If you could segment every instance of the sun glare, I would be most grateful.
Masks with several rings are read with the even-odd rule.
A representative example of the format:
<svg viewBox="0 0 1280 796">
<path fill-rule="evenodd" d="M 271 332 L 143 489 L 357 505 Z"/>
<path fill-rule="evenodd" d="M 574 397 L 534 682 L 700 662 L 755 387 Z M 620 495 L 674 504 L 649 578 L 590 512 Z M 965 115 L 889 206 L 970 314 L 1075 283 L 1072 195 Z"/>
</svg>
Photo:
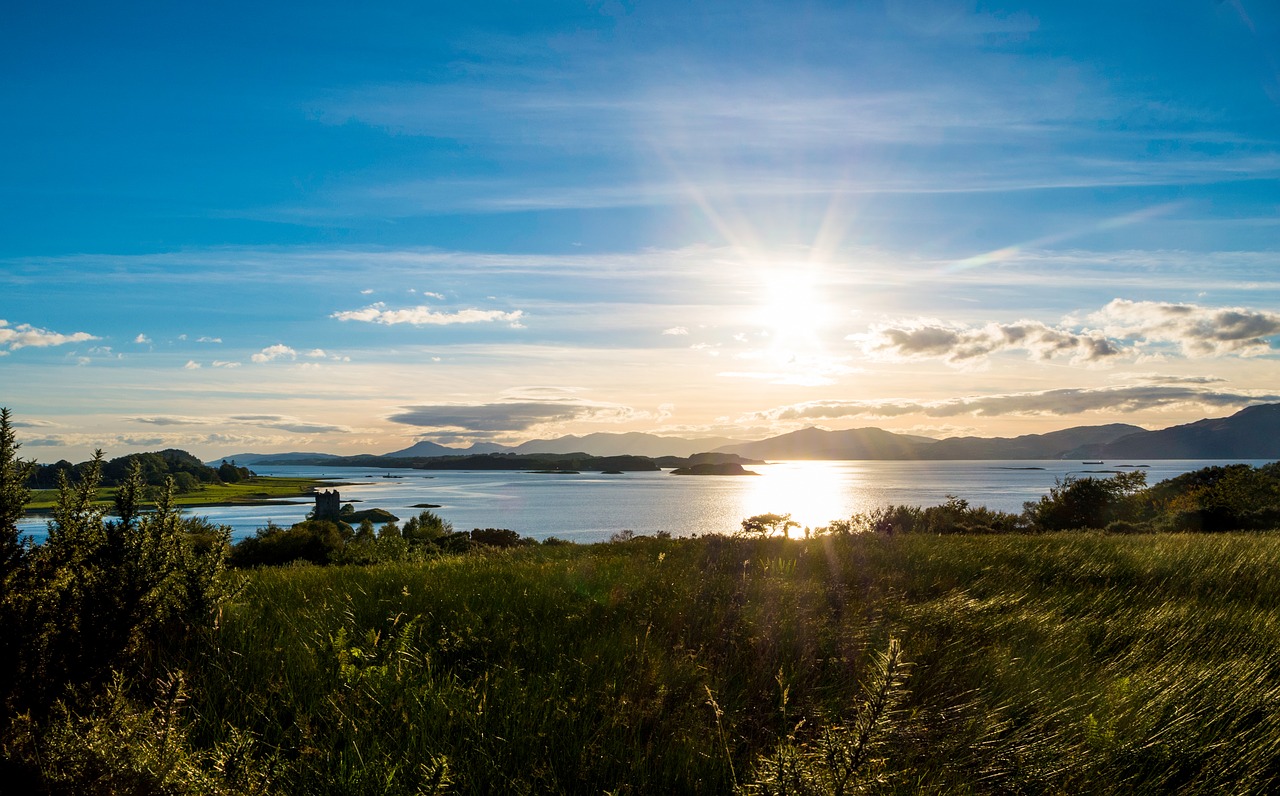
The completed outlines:
<svg viewBox="0 0 1280 796">
<path fill-rule="evenodd" d="M 791 355 L 819 351 L 823 346 L 821 333 L 830 320 L 831 312 L 826 298 L 821 295 L 815 276 L 809 267 L 784 268 L 775 270 L 765 278 L 761 309 L 763 323 L 769 331 L 772 349 L 776 352 Z"/>
<path fill-rule="evenodd" d="M 838 471 L 827 462 L 810 462 L 797 461 L 777 463 L 758 468 L 762 477 L 749 479 L 748 489 L 742 493 L 740 509 L 743 518 L 766 513 L 790 514 L 793 520 L 799 524 L 799 530 L 791 533 L 803 533 L 803 527 L 815 528 L 823 526 L 835 519 L 846 517 L 851 513 L 850 498 Z"/>
</svg>

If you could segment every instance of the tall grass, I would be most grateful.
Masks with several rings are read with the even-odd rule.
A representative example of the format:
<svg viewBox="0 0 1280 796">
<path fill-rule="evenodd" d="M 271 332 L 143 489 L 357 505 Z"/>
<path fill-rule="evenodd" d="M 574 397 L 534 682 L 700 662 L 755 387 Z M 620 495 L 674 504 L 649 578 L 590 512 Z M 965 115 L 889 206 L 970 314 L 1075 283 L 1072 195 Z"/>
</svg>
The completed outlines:
<svg viewBox="0 0 1280 796">
<path fill-rule="evenodd" d="M 294 793 L 413 793 L 433 791 L 536 793 L 767 792 L 767 760 L 786 744 L 799 759 L 866 752 L 848 792 L 1266 793 L 1280 783 L 1280 668 L 1273 662 L 1280 596 L 1280 539 L 1267 536 L 1117 536 L 1075 535 L 1025 536 L 642 540 L 610 545 L 524 548 L 400 565 L 262 570 L 248 573 L 238 598 L 224 610 L 213 649 L 189 669 L 193 742 L 211 748 L 247 735 L 283 791 Z M 883 721 L 857 746 L 885 654 L 896 648 L 896 664 L 915 667 Z"/>
</svg>

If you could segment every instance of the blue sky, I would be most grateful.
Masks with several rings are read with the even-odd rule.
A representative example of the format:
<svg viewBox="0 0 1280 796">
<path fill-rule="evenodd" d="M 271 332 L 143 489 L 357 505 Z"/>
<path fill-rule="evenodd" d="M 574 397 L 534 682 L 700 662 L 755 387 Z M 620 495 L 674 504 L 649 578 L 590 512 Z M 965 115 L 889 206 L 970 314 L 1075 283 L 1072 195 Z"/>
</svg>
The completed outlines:
<svg viewBox="0 0 1280 796">
<path fill-rule="evenodd" d="M 1280 322 L 1280 13 L 1273 2 L 975 4 L 891 1 L 860 3 L 659 3 L 323 4 L 38 4 L 6 10 L 0 30 L 0 210 L 0 401 L 19 417 L 26 454 L 44 460 L 176 445 L 205 456 L 264 450 L 389 451 L 423 438 L 457 445 L 609 430 L 757 438 L 806 426 L 883 428 L 938 436 L 1016 434 L 1119 420 L 1157 428 L 1280 398 L 1276 367 Z"/>
</svg>

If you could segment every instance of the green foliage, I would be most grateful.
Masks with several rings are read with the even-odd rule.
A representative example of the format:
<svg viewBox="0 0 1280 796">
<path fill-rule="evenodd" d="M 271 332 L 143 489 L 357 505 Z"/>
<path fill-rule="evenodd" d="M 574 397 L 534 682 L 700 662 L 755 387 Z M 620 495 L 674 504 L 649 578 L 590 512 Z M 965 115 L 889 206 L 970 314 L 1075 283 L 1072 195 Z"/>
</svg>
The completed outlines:
<svg viewBox="0 0 1280 796">
<path fill-rule="evenodd" d="M 48 721 L 41 726 L 26 713 L 18 717 L 4 745 L 6 785 L 20 792 L 154 796 L 269 794 L 269 766 L 258 757 L 251 738 L 232 732 L 228 740 L 208 751 L 192 748 L 181 713 L 187 698 L 181 674 L 156 684 L 154 704 L 143 704 L 131 695 L 123 678 L 118 676 L 81 711 L 63 700 L 56 703 Z"/>
<path fill-rule="evenodd" d="M 98 485 L 110 487 L 117 486 L 128 480 L 135 469 L 140 468 L 143 482 L 151 487 L 161 487 L 172 477 L 179 493 L 195 491 L 203 485 L 240 482 L 254 476 L 251 470 L 224 462 L 217 469 L 206 466 L 196 457 L 185 451 L 174 449 L 167 449 L 163 451 L 131 454 L 95 464 L 91 461 L 73 465 L 65 460 L 49 465 L 37 465 L 29 474 L 28 486 L 41 489 L 55 488 L 63 477 L 80 482 L 86 481 L 92 469 L 96 468 L 99 476 Z"/>
<path fill-rule="evenodd" d="M 1024 504 L 1025 513 L 1032 526 L 1037 530 L 1050 531 L 1088 528 L 1103 529 L 1116 520 L 1130 519 L 1138 503 L 1136 496 L 1146 487 L 1146 474 L 1139 469 L 1105 478 L 1076 478 L 1068 476 L 1057 483 L 1048 494 L 1035 501 Z"/>
<path fill-rule="evenodd" d="M 454 532 L 451 524 L 429 510 L 424 510 L 416 517 L 412 517 L 406 521 L 401 531 L 401 535 L 412 544 L 433 543 Z"/>
<path fill-rule="evenodd" d="M 789 532 L 791 528 L 799 527 L 799 523 L 792 520 L 790 514 L 781 514 L 767 513 L 750 517 L 742 520 L 740 533 L 745 536 L 756 536 L 765 537 L 779 535 L 789 538 Z"/>
<path fill-rule="evenodd" d="M 103 458 L 99 451 L 83 470 L 84 480 L 73 481 L 66 470 L 59 471 L 58 496 L 45 545 L 19 548 L 6 573 L 0 601 L 0 781 L 23 783 L 22 788 L 37 792 L 152 793 L 220 792 L 192 767 L 178 740 L 177 706 L 181 689 L 178 674 L 166 675 L 209 643 L 216 611 L 229 592 L 223 575 L 229 530 L 183 519 L 174 505 L 172 480 L 155 497 L 155 510 L 143 513 L 144 463 L 133 459 L 114 497 L 119 520 L 106 521 L 106 506 L 96 500 Z M 173 687 L 164 716 L 133 707 L 131 689 L 144 693 L 162 674 Z M 1 469 L 14 473 L 12 435 L 3 434 L 10 443 L 0 454 Z M 22 500 L 21 488 L 0 494 L 7 516 L 11 500 Z M 8 432 L 7 413 L 2 413 L 0 431 Z"/>
<path fill-rule="evenodd" d="M 967 501 L 953 496 L 948 496 L 947 502 L 941 505 L 923 508 L 913 506 L 895 505 L 880 507 L 854 515 L 848 519 L 835 521 L 816 530 L 820 534 L 830 534 L 841 536 L 866 533 L 889 536 L 903 533 L 958 534 L 1013 533 L 1025 530 L 1024 520 L 1017 515 L 969 505 Z"/>
<path fill-rule="evenodd" d="M 8 590 L 8 578 L 20 566 L 24 552 L 17 525 L 22 516 L 30 493 L 27 484 L 35 463 L 16 458 L 19 446 L 11 421 L 9 408 L 0 408 L 0 592 Z"/>
<path fill-rule="evenodd" d="M 236 483 L 253 477 L 254 473 L 247 468 L 237 466 L 232 462 L 228 462 L 224 459 L 217 469 L 217 473 L 220 480 L 224 483 Z"/>
<path fill-rule="evenodd" d="M 863 688 L 863 700 L 850 724 L 830 724 L 822 728 L 812 740 L 805 742 L 798 737 L 807 722 L 799 721 L 772 752 L 760 756 L 755 763 L 753 781 L 735 789 L 736 793 L 764 796 L 839 796 L 863 792 L 870 786 L 884 786 L 888 779 L 883 772 L 888 768 L 888 760 L 882 755 L 890 751 L 888 742 L 902 730 L 903 718 L 901 706 L 907 697 L 905 686 L 911 667 L 905 660 L 898 639 L 891 638 L 885 651 L 877 654 Z M 784 724 L 789 696 L 789 689 L 780 671 L 778 678 Z"/>
<path fill-rule="evenodd" d="M 473 543 L 490 547 L 503 548 L 509 548 L 537 544 L 534 540 L 522 537 L 515 531 L 508 529 L 485 528 L 483 529 L 473 529 L 470 533 L 470 539 Z"/>
<path fill-rule="evenodd" d="M 306 520 L 286 528 L 270 522 L 252 537 L 241 540 L 232 548 L 229 563 L 234 567 L 276 566 L 296 562 L 308 562 L 314 564 L 328 564 L 331 556 L 344 547 L 346 540 L 354 535 L 349 526 L 330 520 Z"/>
</svg>

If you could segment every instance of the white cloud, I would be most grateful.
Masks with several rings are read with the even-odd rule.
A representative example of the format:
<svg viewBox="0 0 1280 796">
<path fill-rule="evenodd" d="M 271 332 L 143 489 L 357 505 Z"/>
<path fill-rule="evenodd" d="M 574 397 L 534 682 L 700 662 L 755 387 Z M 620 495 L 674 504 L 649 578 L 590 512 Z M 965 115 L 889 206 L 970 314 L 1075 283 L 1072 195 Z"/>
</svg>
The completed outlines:
<svg viewBox="0 0 1280 796">
<path fill-rule="evenodd" d="M 148 344 L 153 341 L 147 335 L 143 333 L 139 333 L 134 339 L 134 344 Z"/>
<path fill-rule="evenodd" d="M 192 370 L 201 368 L 201 364 L 193 360 L 188 360 L 184 366 L 185 369 Z"/>
<path fill-rule="evenodd" d="M 1133 339 L 1143 343 L 1163 343 L 1175 345 L 1185 356 L 1198 357 L 1233 355 L 1248 357 L 1270 353 L 1273 349 L 1268 339 L 1280 335 L 1280 313 L 1239 307 L 1209 307 L 1192 304 L 1181 304 L 1115 299 L 1088 318 L 1111 337 Z"/>
<path fill-rule="evenodd" d="M 521 328 L 520 318 L 524 315 L 520 310 L 509 312 L 494 310 L 466 309 L 451 313 L 435 311 L 425 306 L 394 310 L 387 309 L 384 303 L 380 302 L 358 310 L 336 312 L 329 316 L 342 321 L 359 321 L 389 325 L 403 324 L 422 325 L 445 325 L 505 321 L 515 328 Z"/>
<path fill-rule="evenodd" d="M 258 353 L 252 355 L 251 360 L 256 363 L 265 363 L 286 357 L 290 359 L 297 359 L 297 352 L 292 348 L 283 344 L 276 344 L 271 346 L 264 348 Z"/>
<path fill-rule="evenodd" d="M 1023 351 L 1039 361 L 1068 356 L 1072 362 L 1090 364 L 1112 361 L 1121 357 L 1157 357 L 1166 353 L 1195 357 L 1228 356 L 1255 357 L 1273 352 L 1272 339 L 1280 336 L 1280 313 L 1243 307 L 1220 307 L 1115 299 L 1082 320 L 1069 316 L 1059 326 L 1031 320 L 973 326 L 920 318 L 872 326 L 866 333 L 848 335 L 846 339 L 859 344 L 869 357 L 890 361 L 939 359 L 954 367 L 978 364 L 1001 352 Z"/>
<path fill-rule="evenodd" d="M 1122 354 L 1123 350 L 1100 333 L 1086 330 L 1078 332 L 1030 320 L 1004 324 L 990 323 L 980 327 L 950 324 L 928 319 L 916 319 L 899 323 L 873 326 L 867 333 L 850 335 L 846 339 L 859 343 L 866 354 L 873 358 L 891 361 L 927 359 L 940 359 L 953 366 L 976 364 L 994 354 L 1009 351 L 1025 351 L 1034 359 L 1046 360 L 1065 355 L 1076 363 L 1098 363 Z"/>
<path fill-rule="evenodd" d="M 219 344 L 223 342 L 220 337 L 215 337 L 203 336 L 198 338 L 197 338 L 196 342 L 201 343 L 212 343 Z"/>
<path fill-rule="evenodd" d="M 214 360 L 211 365 L 216 368 L 237 368 L 243 364 L 238 361 L 234 361 Z"/>
<path fill-rule="evenodd" d="M 26 347 L 48 347 L 101 339 L 85 332 L 77 332 L 70 334 L 63 334 L 35 327 L 28 324 L 13 326 L 6 320 L 0 319 L 0 347 L 7 347 L 7 351 L 14 351 Z"/>
<path fill-rule="evenodd" d="M 677 326 L 666 329 L 662 331 L 662 335 L 681 336 L 686 336 L 689 334 L 689 330 L 685 327 L 681 326 Z"/>
</svg>

